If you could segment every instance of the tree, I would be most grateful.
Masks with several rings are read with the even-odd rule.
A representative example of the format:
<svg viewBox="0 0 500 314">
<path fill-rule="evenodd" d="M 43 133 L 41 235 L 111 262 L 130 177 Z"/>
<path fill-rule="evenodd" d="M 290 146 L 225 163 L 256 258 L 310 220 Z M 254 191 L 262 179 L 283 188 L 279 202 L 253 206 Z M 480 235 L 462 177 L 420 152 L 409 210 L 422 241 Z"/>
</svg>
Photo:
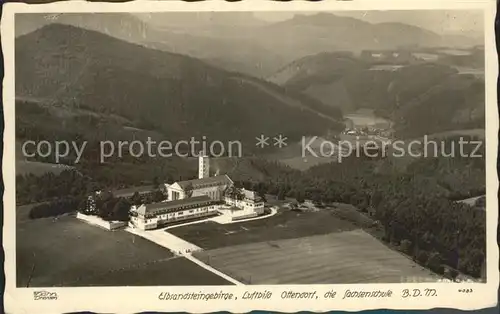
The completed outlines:
<svg viewBox="0 0 500 314">
<path fill-rule="evenodd" d="M 300 204 L 304 203 L 305 199 L 304 193 L 301 191 L 297 193 L 296 199 L 299 204 Z"/>
<path fill-rule="evenodd" d="M 152 193 L 148 193 L 144 195 L 143 194 L 142 199 L 144 204 L 150 204 L 155 202 L 155 195 Z"/>
<path fill-rule="evenodd" d="M 88 204 L 89 200 L 84 198 L 79 202 L 77 210 L 82 213 L 88 213 Z"/>
<path fill-rule="evenodd" d="M 105 220 L 109 219 L 110 214 L 109 207 L 109 201 L 107 201 L 99 200 L 97 203 L 97 215 L 101 218 Z"/>
<path fill-rule="evenodd" d="M 29 219 L 35 219 L 39 218 L 56 216 L 72 212 L 76 209 L 81 202 L 81 198 L 70 197 L 64 198 L 54 201 L 37 205 L 37 206 L 32 207 L 29 213 Z"/>
<path fill-rule="evenodd" d="M 442 273 L 442 264 L 443 260 L 441 256 L 438 252 L 434 252 L 430 254 L 428 259 L 427 262 L 427 267 L 432 270 L 439 273 Z"/>
<path fill-rule="evenodd" d="M 193 187 L 192 183 L 187 183 L 189 184 L 185 187 L 186 195 L 188 198 L 192 196 L 193 192 Z"/>
<path fill-rule="evenodd" d="M 420 250 L 417 255 L 417 261 L 422 265 L 426 265 L 427 262 L 429 257 L 428 253 L 426 251 Z"/>
<path fill-rule="evenodd" d="M 322 196 L 318 193 L 314 193 L 316 194 L 312 195 L 312 200 L 315 205 L 322 205 Z"/>
<path fill-rule="evenodd" d="M 154 176 L 153 181 L 153 188 L 156 189 L 159 187 L 159 180 L 157 176 Z"/>
<path fill-rule="evenodd" d="M 266 193 L 262 190 L 257 190 L 257 195 L 261 198 L 263 202 L 267 202 Z"/>
<path fill-rule="evenodd" d="M 99 195 L 99 199 L 105 202 L 106 202 L 113 199 L 114 196 L 113 195 L 110 191 L 102 191 Z"/>
<path fill-rule="evenodd" d="M 486 198 L 487 197 L 483 196 L 479 198 L 475 201 L 474 206 L 478 208 L 485 208 L 486 206 Z"/>
<path fill-rule="evenodd" d="M 286 192 L 284 188 L 280 188 L 278 192 L 277 199 L 280 200 L 285 200 L 286 196 Z"/>
<path fill-rule="evenodd" d="M 375 191 L 371 196 L 370 200 L 370 204 L 373 208 L 377 208 L 381 202 L 382 200 L 382 195 L 379 191 Z"/>
<path fill-rule="evenodd" d="M 136 191 L 133 195 L 130 200 L 131 204 L 134 205 L 138 206 L 142 204 L 143 204 L 143 199 L 140 194 Z"/>
<path fill-rule="evenodd" d="M 122 221 L 128 221 L 129 219 L 129 213 L 131 205 L 126 199 L 122 198 L 120 198 L 116 203 L 113 208 L 112 217 L 112 219 Z"/>
<path fill-rule="evenodd" d="M 236 191 L 236 198 L 239 200 L 243 200 L 245 197 L 245 195 L 242 188 L 237 188 Z"/>
<path fill-rule="evenodd" d="M 456 270 L 452 268 L 446 268 L 445 273 L 444 273 L 446 277 L 455 281 L 459 274 L 460 273 Z"/>
<path fill-rule="evenodd" d="M 239 188 L 233 185 L 227 189 L 226 188 L 225 195 L 228 197 L 235 200 L 243 200 L 244 198 L 244 194 L 241 188 Z"/>
<path fill-rule="evenodd" d="M 410 240 L 404 239 L 406 240 L 402 240 L 400 244 L 400 250 L 406 254 L 411 254 L 412 249 L 411 251 L 412 244 Z"/>
<path fill-rule="evenodd" d="M 158 191 L 153 192 L 152 197 L 153 202 L 155 203 L 160 202 L 164 200 L 165 200 L 165 196 L 161 191 L 157 190 Z"/>
</svg>

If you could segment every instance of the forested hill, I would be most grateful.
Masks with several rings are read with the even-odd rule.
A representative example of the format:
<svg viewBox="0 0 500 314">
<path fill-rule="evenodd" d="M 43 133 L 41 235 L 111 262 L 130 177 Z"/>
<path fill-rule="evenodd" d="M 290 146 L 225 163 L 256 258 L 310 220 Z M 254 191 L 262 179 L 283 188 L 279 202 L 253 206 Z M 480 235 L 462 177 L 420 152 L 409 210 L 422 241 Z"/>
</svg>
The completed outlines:
<svg viewBox="0 0 500 314">
<path fill-rule="evenodd" d="M 192 136 L 198 137 L 204 135 L 210 139 L 251 141 L 253 147 L 256 134 L 284 134 L 291 139 L 297 139 L 306 134 L 321 134 L 341 126 L 331 121 L 336 119 L 341 120 L 340 111 L 325 111 L 323 105 L 315 101 L 311 102 L 314 108 L 310 107 L 307 97 L 297 100 L 301 107 L 286 101 L 294 96 L 276 97 L 276 94 L 285 93 L 278 88 L 271 92 L 255 84 L 258 80 L 249 81 L 237 74 L 218 69 L 199 60 L 181 55 L 150 49 L 116 39 L 100 33 L 66 25 L 52 24 L 16 39 L 16 97 L 35 100 L 43 104 L 68 110 L 79 108 L 102 114 L 110 114 L 128 119 L 132 127 L 157 131 L 169 139 L 185 139 Z"/>
</svg>

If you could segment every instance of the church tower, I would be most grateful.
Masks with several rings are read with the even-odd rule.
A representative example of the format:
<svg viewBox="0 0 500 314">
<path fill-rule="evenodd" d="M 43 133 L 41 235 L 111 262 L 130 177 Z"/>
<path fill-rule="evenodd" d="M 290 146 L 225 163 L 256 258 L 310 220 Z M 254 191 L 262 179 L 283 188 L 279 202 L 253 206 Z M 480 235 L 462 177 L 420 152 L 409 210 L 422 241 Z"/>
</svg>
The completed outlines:
<svg viewBox="0 0 500 314">
<path fill-rule="evenodd" d="M 204 153 L 206 152 L 200 152 L 199 159 L 199 163 L 198 167 L 199 169 L 199 173 L 198 177 L 199 179 L 208 178 L 209 176 L 209 157 Z"/>
</svg>

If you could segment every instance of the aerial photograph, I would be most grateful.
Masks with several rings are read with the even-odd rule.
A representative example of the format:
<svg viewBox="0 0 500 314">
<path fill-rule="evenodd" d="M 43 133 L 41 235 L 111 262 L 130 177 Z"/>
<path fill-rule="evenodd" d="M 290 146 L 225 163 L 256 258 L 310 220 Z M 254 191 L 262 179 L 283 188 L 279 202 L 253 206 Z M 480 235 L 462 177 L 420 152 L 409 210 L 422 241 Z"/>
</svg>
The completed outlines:
<svg viewBox="0 0 500 314">
<path fill-rule="evenodd" d="M 486 282 L 486 188 L 484 16 L 482 11 L 416 10 L 406 11 L 258 12 L 49 13 L 19 13 L 15 15 L 16 287 L 203 286 L 386 283 L 457 281 Z"/>
</svg>

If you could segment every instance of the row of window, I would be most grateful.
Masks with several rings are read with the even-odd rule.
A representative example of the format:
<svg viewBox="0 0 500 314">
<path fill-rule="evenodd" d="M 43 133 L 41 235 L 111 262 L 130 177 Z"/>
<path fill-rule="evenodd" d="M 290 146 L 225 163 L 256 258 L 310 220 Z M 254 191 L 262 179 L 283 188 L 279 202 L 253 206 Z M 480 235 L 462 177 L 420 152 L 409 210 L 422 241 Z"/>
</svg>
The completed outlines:
<svg viewBox="0 0 500 314">
<path fill-rule="evenodd" d="M 196 208 L 205 207 L 214 208 L 214 206 L 207 206 L 212 202 L 208 202 L 203 204 L 187 205 L 176 208 L 176 212 L 181 212 L 185 210 Z M 165 210 L 160 210 L 153 214 L 151 215 L 157 216 L 169 213 L 169 210 L 167 209 L 163 209 Z M 149 218 L 151 214 L 149 214 L 148 216 Z"/>
<path fill-rule="evenodd" d="M 249 202 L 244 202 L 244 206 L 245 205 L 249 207 L 260 207 L 264 206 L 264 203 L 260 202 L 259 203 Z M 233 201 L 231 202 L 230 200 L 230 203 L 238 203 Z"/>
<path fill-rule="evenodd" d="M 247 201 L 246 205 L 250 207 L 261 207 L 265 205 L 262 203 L 248 203 Z"/>
<path fill-rule="evenodd" d="M 160 215 L 157 215 L 153 217 L 149 217 L 144 220 L 146 224 L 147 223 L 150 222 L 154 222 L 158 219 L 165 219 L 172 218 L 176 216 L 180 216 L 198 213 L 202 212 L 206 212 L 208 210 L 215 210 L 217 206 L 206 206 L 208 207 L 203 207 L 190 210 L 185 215 L 185 211 L 182 211 Z"/>
</svg>

